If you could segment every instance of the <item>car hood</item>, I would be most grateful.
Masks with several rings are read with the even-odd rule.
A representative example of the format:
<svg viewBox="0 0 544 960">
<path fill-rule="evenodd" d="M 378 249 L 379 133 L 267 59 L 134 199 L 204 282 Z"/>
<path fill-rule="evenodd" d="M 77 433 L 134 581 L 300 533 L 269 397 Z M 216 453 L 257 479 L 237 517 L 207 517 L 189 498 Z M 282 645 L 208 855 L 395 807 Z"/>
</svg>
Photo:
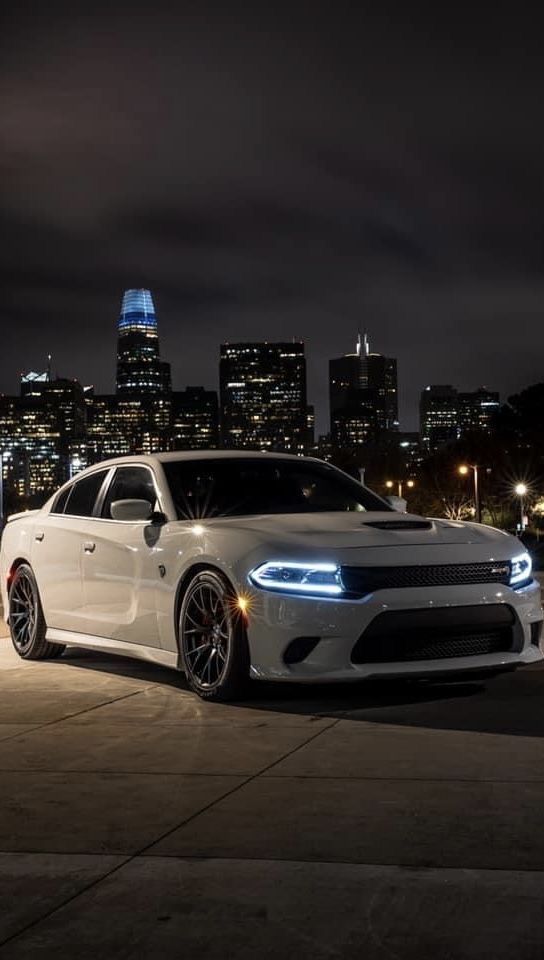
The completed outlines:
<svg viewBox="0 0 544 960">
<path fill-rule="evenodd" d="M 495 543 L 506 547 L 506 541 L 513 538 L 497 529 L 479 524 L 439 519 L 428 519 L 414 515 L 381 511 L 377 512 L 342 512 L 276 515 L 214 519 L 208 525 L 234 528 L 241 533 L 251 533 L 264 541 L 296 546 L 314 544 L 320 548 L 339 549 L 419 545 L 476 544 L 490 546 Z"/>
</svg>

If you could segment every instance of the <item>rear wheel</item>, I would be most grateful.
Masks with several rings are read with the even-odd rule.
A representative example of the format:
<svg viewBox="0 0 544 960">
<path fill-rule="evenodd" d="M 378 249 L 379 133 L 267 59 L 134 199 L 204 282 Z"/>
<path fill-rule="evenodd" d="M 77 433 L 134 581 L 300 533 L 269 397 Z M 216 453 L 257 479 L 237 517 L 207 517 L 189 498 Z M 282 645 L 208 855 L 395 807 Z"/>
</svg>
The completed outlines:
<svg viewBox="0 0 544 960">
<path fill-rule="evenodd" d="M 245 690 L 249 675 L 249 657 L 244 618 L 237 606 L 234 592 L 228 582 L 219 574 L 211 570 L 205 570 L 196 574 L 189 584 L 182 600 L 179 621 L 179 640 L 185 671 L 189 685 L 201 698 L 211 701 L 223 701 L 238 698 Z"/>
<path fill-rule="evenodd" d="M 49 642 L 45 639 L 47 630 L 35 577 L 31 567 L 27 564 L 21 564 L 14 573 L 9 590 L 9 623 L 12 642 L 17 653 L 24 659 L 51 659 L 59 656 L 65 649 L 64 645 Z"/>
</svg>

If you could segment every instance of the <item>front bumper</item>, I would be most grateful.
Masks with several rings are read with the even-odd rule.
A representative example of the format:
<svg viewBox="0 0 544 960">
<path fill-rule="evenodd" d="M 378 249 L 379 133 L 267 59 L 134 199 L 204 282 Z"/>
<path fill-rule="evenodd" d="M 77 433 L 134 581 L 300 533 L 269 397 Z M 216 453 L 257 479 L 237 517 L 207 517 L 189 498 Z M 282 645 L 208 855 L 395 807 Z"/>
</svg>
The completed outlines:
<svg viewBox="0 0 544 960">
<path fill-rule="evenodd" d="M 536 626 L 543 618 L 539 584 L 534 580 L 520 591 L 496 584 L 430 587 L 415 589 L 382 590 L 358 600 L 319 599 L 253 590 L 250 598 L 248 629 L 252 677 L 260 679 L 305 682 L 331 682 L 393 676 L 419 677 L 477 671 L 508 669 L 544 659 L 542 640 L 538 646 L 534 641 L 539 631 Z M 385 612 L 420 611 L 459 608 L 484 608 L 504 604 L 513 612 L 512 649 L 477 655 L 380 662 L 353 662 L 353 649 L 361 637 L 359 648 L 364 648 L 365 632 L 376 617 Z M 294 639 L 301 637 L 318 640 L 301 662 L 285 663 L 286 651 Z"/>
</svg>

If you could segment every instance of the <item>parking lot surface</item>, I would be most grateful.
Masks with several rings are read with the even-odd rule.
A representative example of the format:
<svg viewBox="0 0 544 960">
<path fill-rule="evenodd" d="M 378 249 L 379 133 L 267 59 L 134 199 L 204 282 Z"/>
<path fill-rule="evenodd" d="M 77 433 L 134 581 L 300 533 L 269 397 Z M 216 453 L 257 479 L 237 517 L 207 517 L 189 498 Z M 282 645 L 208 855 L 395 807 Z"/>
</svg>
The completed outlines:
<svg viewBox="0 0 544 960">
<path fill-rule="evenodd" d="M 255 685 L 249 700 L 237 705 L 206 705 L 187 690 L 183 678 L 153 665 L 70 650 L 58 662 L 28 663 L 16 658 L 2 626 L 0 646 L 0 958 L 210 957 L 419 958 L 423 957 L 540 960 L 544 955 L 544 670 L 537 666 L 481 684 L 376 684 L 311 688 Z"/>
</svg>

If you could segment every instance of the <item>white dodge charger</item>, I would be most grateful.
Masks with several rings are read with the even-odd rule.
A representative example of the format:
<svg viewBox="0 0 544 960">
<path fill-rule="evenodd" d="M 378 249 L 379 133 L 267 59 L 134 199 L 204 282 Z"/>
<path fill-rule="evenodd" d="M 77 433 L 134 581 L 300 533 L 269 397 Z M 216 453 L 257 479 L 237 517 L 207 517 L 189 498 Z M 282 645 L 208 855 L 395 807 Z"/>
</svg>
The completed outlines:
<svg viewBox="0 0 544 960">
<path fill-rule="evenodd" d="M 317 460 L 269 454 L 198 452 L 122 458 L 95 465 L 68 482 L 39 510 L 11 516 L 3 533 L 0 560 L 3 607 L 16 651 L 26 660 L 57 657 L 68 644 L 142 658 L 184 671 L 193 690 L 207 700 L 238 697 L 248 677 L 287 681 L 341 681 L 372 677 L 445 677 L 490 674 L 542 659 L 540 588 L 531 573 L 531 559 L 516 537 L 479 524 L 427 519 L 394 511 L 387 502 L 337 469 Z"/>
</svg>

